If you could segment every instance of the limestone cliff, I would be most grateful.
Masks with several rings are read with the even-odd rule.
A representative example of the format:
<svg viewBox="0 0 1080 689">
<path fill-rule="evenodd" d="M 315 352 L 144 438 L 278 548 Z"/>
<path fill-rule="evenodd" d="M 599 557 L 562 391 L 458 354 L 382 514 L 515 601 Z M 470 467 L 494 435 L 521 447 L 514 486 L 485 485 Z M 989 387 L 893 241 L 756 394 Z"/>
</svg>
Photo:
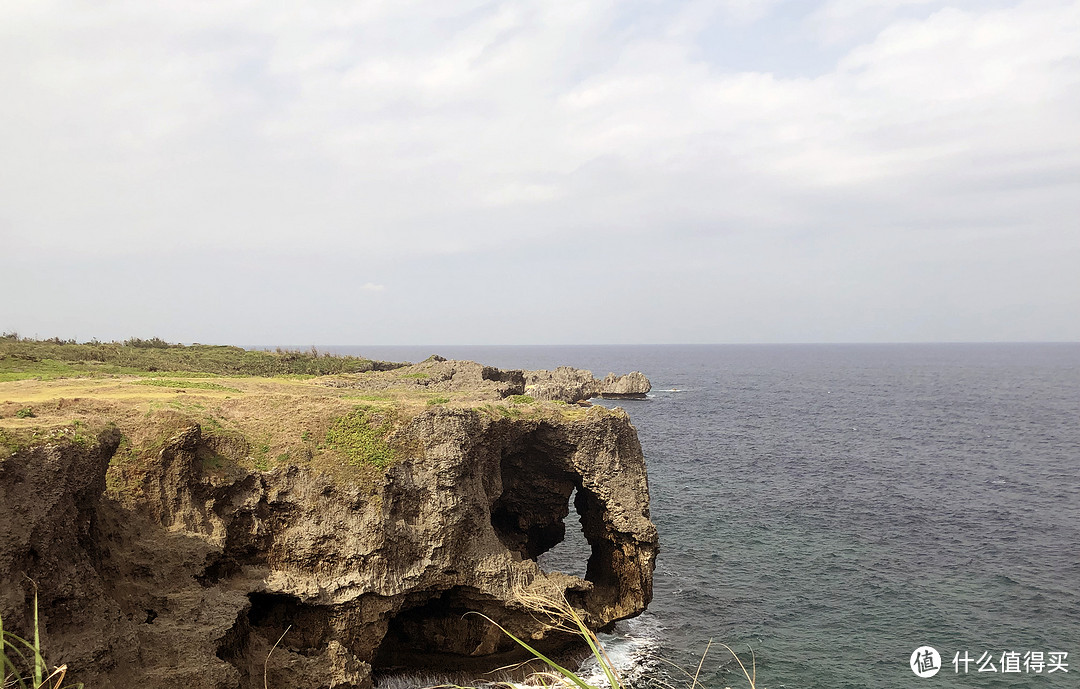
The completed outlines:
<svg viewBox="0 0 1080 689">
<path fill-rule="evenodd" d="M 494 414 L 477 408 L 430 406 L 393 430 L 395 446 L 407 449 L 373 481 L 351 483 L 301 463 L 285 462 L 266 471 L 229 461 L 254 452 L 245 438 L 192 424 L 181 428 L 140 463 L 108 466 L 123 438 L 117 429 L 106 429 L 92 438 L 57 435 L 0 456 L 0 606 L 7 628 L 27 630 L 33 580 L 38 585 L 48 656 L 64 660 L 88 687 L 262 688 L 265 661 L 273 643 L 282 638 L 267 666 L 269 687 L 369 687 L 373 672 L 398 667 L 491 669 L 517 657 L 514 644 L 473 610 L 550 649 L 568 640 L 542 628 L 514 600 L 515 586 L 556 586 L 599 628 L 642 611 L 650 600 L 657 536 L 650 519 L 645 465 L 635 430 L 624 411 L 600 408 L 530 415 Z M 542 571 L 535 558 L 562 541 L 571 493 L 592 552 L 584 579 Z M 525 385 L 521 375 L 484 368 L 479 379 L 505 396 Z"/>
<path fill-rule="evenodd" d="M 570 403 L 579 402 L 598 397 L 609 399 L 644 399 L 651 388 L 651 383 L 644 374 L 636 371 L 620 376 L 610 372 L 602 381 L 594 378 L 591 371 L 569 367 L 559 367 L 551 371 L 542 370 L 525 372 L 525 392 L 539 399 L 564 401 Z"/>
</svg>

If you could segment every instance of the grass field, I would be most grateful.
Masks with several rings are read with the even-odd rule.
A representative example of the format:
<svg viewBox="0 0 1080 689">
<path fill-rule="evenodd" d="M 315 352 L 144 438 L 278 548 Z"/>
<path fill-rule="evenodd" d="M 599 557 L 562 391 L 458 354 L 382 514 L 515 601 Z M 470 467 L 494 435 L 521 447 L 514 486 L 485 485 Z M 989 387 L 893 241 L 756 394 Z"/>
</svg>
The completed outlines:
<svg viewBox="0 0 1080 689">
<path fill-rule="evenodd" d="M 271 351 L 249 350 L 234 346 L 169 344 L 157 338 L 106 343 L 92 342 L 79 344 L 72 341 L 24 339 L 12 334 L 0 335 L 0 382 L 30 378 L 47 379 L 81 376 L 90 377 L 108 375 L 167 375 L 175 373 L 193 377 L 202 375 L 241 376 L 313 376 L 386 370 L 403 367 L 400 363 L 374 361 L 362 357 L 338 356 L 312 349 L 308 351 L 282 350 Z"/>
<path fill-rule="evenodd" d="M 210 470 L 227 471 L 231 467 L 264 471 L 286 464 L 308 465 L 345 480 L 369 483 L 397 460 L 415 450 L 403 428 L 419 413 L 438 408 L 468 408 L 494 419 L 536 418 L 554 414 L 562 418 L 606 411 L 534 401 L 523 396 L 497 401 L 482 391 L 428 391 L 425 364 L 388 364 L 355 357 L 339 357 L 313 352 L 253 352 L 233 347 L 183 346 L 162 343 L 148 346 L 118 343 L 96 344 L 0 339 L 0 451 L 63 438 L 87 441 L 112 424 L 123 433 L 124 441 L 110 471 L 110 487 L 121 491 L 127 471 L 152 458 L 169 437 L 197 422 L 205 435 L 226 437 L 232 453 L 210 461 Z M 308 371 L 329 371 L 318 376 Z"/>
</svg>

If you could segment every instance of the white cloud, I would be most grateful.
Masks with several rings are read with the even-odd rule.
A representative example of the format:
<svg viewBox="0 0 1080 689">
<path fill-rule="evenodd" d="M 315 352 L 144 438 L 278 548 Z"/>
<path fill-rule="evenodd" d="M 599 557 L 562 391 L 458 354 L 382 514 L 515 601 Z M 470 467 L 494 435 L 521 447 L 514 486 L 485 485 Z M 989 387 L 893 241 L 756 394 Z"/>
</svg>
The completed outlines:
<svg viewBox="0 0 1080 689">
<path fill-rule="evenodd" d="M 763 71 L 727 71 L 702 57 L 700 32 L 719 16 L 748 30 L 784 7 L 776 2 L 651 3 L 647 20 L 617 19 L 626 9 L 608 0 L 496 2 L 322 2 L 282 7 L 244 1 L 94 4 L 58 1 L 0 4 L 0 152 L 0 233 L 8 249 L 26 254 L 63 249 L 93 255 L 179 250 L 332 251 L 368 264 L 403 256 L 457 255 L 501 248 L 524 253 L 551 243 L 665 242 L 672 237 L 696 237 L 686 256 L 717 262 L 715 242 L 738 234 L 772 239 L 736 245 L 759 259 L 797 234 L 841 249 L 868 231 L 906 236 L 945 256 L 960 254 L 984 233 L 1074 247 L 1080 163 L 1080 2 L 1048 1 L 947 6 L 928 0 L 834 0 L 824 3 L 807 26 L 844 27 L 845 53 L 831 68 L 809 78 L 787 78 Z M 1045 249 L 1047 264 L 1069 253 Z M 929 236 L 963 237 L 960 243 L 937 242 Z"/>
<path fill-rule="evenodd" d="M 815 28 L 818 36 L 829 43 L 838 43 L 847 42 L 865 35 L 875 33 L 895 22 L 898 15 L 917 13 L 927 14 L 943 4 L 940 0 L 827 0 L 812 13 L 809 23 Z M 982 4 L 984 9 L 990 9 L 990 4 L 984 0 L 956 0 L 948 6 Z"/>
<path fill-rule="evenodd" d="M 365 291 L 380 292 L 385 291 L 385 286 L 381 284 L 371 283 L 373 282 L 367 282 L 360 286 L 360 289 Z"/>
</svg>

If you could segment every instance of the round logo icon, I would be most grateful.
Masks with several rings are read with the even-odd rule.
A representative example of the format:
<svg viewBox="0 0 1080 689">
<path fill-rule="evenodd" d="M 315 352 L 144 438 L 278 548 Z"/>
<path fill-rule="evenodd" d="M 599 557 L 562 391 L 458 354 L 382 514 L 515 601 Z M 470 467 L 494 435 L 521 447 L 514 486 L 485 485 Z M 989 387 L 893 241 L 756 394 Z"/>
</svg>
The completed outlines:
<svg viewBox="0 0 1080 689">
<path fill-rule="evenodd" d="M 916 649 L 912 654 L 910 658 L 910 666 L 913 672 L 918 676 L 922 678 L 926 678 L 931 677 L 937 674 L 941 668 L 941 659 L 937 650 L 929 646 L 923 646 Z"/>
</svg>

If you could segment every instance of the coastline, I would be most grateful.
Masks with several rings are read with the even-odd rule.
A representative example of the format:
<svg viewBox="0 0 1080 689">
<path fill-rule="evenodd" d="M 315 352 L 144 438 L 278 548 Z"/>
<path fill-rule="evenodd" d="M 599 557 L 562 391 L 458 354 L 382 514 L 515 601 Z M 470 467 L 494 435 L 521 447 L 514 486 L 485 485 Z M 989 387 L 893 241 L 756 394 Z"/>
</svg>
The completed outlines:
<svg viewBox="0 0 1080 689">
<path fill-rule="evenodd" d="M 65 654 L 73 678 L 103 686 L 153 680 L 155 686 L 213 687 L 254 686 L 262 681 L 260 665 L 277 636 L 282 636 L 269 670 L 277 687 L 301 686 L 301 677 L 339 686 L 370 687 L 373 672 L 400 666 L 419 667 L 435 648 L 478 670 L 521 658 L 501 634 L 466 612 L 479 611 L 553 652 L 571 641 L 552 628 L 546 631 L 514 605 L 517 588 L 562 591 L 596 629 L 640 613 L 649 602 L 657 533 L 648 518 L 648 484 L 637 434 L 623 411 L 525 396 L 525 375 L 466 362 L 438 361 L 326 375 L 243 376 L 177 371 L 58 371 L 57 359 L 7 360 L 6 370 L 24 378 L 0 383 L 0 430 L 6 450 L 0 469 L 6 524 L 0 569 L 8 583 L 2 611 L 8 627 L 26 629 L 24 576 L 37 580 L 50 652 Z M 585 579 L 542 570 L 534 560 L 561 540 L 571 493 L 592 549 Z M 17 490 L 20 485 L 53 485 L 47 504 L 39 504 Z M 183 665 L 161 654 L 167 647 L 183 648 Z"/>
</svg>

